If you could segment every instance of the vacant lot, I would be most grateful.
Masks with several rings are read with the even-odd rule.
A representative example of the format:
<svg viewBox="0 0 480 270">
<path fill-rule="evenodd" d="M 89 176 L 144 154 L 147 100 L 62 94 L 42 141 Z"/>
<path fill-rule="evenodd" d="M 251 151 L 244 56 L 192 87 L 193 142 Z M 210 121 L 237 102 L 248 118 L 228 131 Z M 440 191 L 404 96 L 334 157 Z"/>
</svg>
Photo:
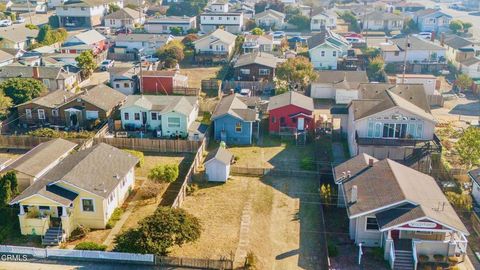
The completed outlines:
<svg viewBox="0 0 480 270">
<path fill-rule="evenodd" d="M 195 243 L 175 248 L 172 252 L 174 256 L 205 258 L 212 258 L 229 257 L 238 252 L 239 242 L 247 244 L 239 249 L 253 252 L 258 258 L 258 269 L 317 269 L 321 259 L 319 238 L 320 234 L 317 230 L 320 220 L 318 213 L 319 202 L 318 187 L 318 181 L 314 179 L 297 179 L 288 177 L 266 177 L 262 179 L 251 177 L 235 177 L 224 184 L 212 184 L 204 183 L 200 184 L 201 188 L 192 196 L 188 196 L 182 207 L 192 214 L 201 219 L 204 230 L 200 239 Z M 251 205 L 249 223 L 241 229 L 247 228 L 248 233 L 240 238 L 240 232 L 243 212 L 246 204 Z M 237 265 L 242 263 L 244 259 L 236 257 Z"/>
<path fill-rule="evenodd" d="M 221 68 L 221 66 L 217 66 L 213 67 L 189 67 L 183 68 L 182 66 L 181 73 L 188 76 L 189 83 L 189 87 L 200 88 L 201 88 L 201 80 L 207 80 L 212 78 L 216 78 L 217 73 Z"/>
</svg>

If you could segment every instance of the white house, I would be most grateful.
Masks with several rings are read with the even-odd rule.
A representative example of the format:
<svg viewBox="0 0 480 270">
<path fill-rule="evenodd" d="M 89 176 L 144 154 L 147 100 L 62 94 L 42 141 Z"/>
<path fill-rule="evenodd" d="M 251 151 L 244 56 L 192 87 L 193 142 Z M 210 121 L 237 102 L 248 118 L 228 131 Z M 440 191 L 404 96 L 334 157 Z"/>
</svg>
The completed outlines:
<svg viewBox="0 0 480 270">
<path fill-rule="evenodd" d="M 397 74 L 395 80 L 397 84 L 419 84 L 423 85 L 427 97 L 435 94 L 435 91 L 437 87 L 437 77 L 431 74 Z"/>
<path fill-rule="evenodd" d="M 462 73 L 467 74 L 470 78 L 479 79 L 480 77 L 480 58 L 478 57 L 473 57 L 466 60 L 462 61 L 459 62 L 459 69 Z"/>
<path fill-rule="evenodd" d="M 480 204 L 480 168 L 478 168 L 468 172 L 468 174 L 472 181 L 472 196 L 476 203 L 479 204 Z"/>
<path fill-rule="evenodd" d="M 104 18 L 104 26 L 112 28 L 126 28 L 133 29 L 137 26 L 143 25 L 145 21 L 145 14 L 141 11 L 130 9 L 132 8 L 125 7 L 107 15 Z"/>
<path fill-rule="evenodd" d="M 284 27 L 286 15 L 283 13 L 272 9 L 268 9 L 260 13 L 254 14 L 254 18 L 256 25 L 265 28 L 279 29 L 283 29 Z"/>
<path fill-rule="evenodd" d="M 212 182 L 226 182 L 229 177 L 230 173 L 230 168 L 233 156 L 228 150 L 221 146 L 214 150 L 208 154 L 205 164 L 207 179 Z"/>
<path fill-rule="evenodd" d="M 445 35 L 443 32 L 440 37 L 436 36 L 439 40 L 435 42 L 441 46 L 446 48 L 446 56 L 447 60 L 451 62 L 455 67 L 460 68 L 459 63 L 460 61 L 464 61 L 469 59 L 475 57 L 480 50 L 480 47 L 472 40 L 467 39 L 454 34 L 450 35 Z"/>
<path fill-rule="evenodd" d="M 403 29 L 404 17 L 396 14 L 391 13 L 387 13 L 383 11 L 374 11 L 363 16 L 364 20 L 362 20 L 362 30 L 386 31 L 394 31 Z"/>
<path fill-rule="evenodd" d="M 242 33 L 244 25 L 244 20 L 243 13 L 227 12 L 205 12 L 199 15 L 200 19 L 200 30 L 205 33 L 209 33 L 214 31 L 217 29 L 222 28 L 226 31 L 235 34 Z"/>
<path fill-rule="evenodd" d="M 114 67 L 108 70 L 110 75 L 109 81 L 112 88 L 126 95 L 133 95 L 137 89 L 137 73 L 139 73 L 139 67 Z"/>
<path fill-rule="evenodd" d="M 358 86 L 362 83 L 368 83 L 369 81 L 365 71 L 331 71 L 326 70 L 317 72 L 317 79 L 311 83 L 310 90 L 310 95 L 312 98 L 323 99 L 332 99 L 338 104 L 347 104 L 354 99 L 358 99 Z"/>
<path fill-rule="evenodd" d="M 145 34 L 144 34 L 118 34 L 115 39 L 115 47 L 121 47 L 125 48 L 128 52 L 135 52 L 143 48 L 143 54 L 147 55 L 151 55 L 155 53 L 157 49 L 165 45 L 174 39 L 174 37 L 170 35 Z"/>
<path fill-rule="evenodd" d="M 350 46 L 349 42 L 343 37 L 333 32 L 328 29 L 320 33 L 313 36 L 307 40 L 308 47 L 309 51 L 309 55 L 312 63 L 316 69 L 330 69 L 337 70 L 337 62 L 339 58 L 345 56 Z"/>
<path fill-rule="evenodd" d="M 337 24 L 337 15 L 335 12 L 328 10 L 330 11 L 323 11 L 316 14 L 311 17 L 311 21 L 310 28 L 313 31 L 319 31 L 324 29 L 325 28 L 331 29 L 335 29 Z"/>
<path fill-rule="evenodd" d="M 274 39 L 272 35 L 245 35 L 244 42 L 242 45 L 243 53 L 258 52 L 272 52 L 274 48 Z"/>
<path fill-rule="evenodd" d="M 178 16 L 161 16 L 159 17 L 150 18 L 145 22 L 144 28 L 148 33 L 161 34 L 167 34 L 171 33 L 170 29 L 174 27 L 178 27 L 182 29 L 183 33 L 186 33 L 188 30 L 196 28 L 196 16 L 191 17 L 183 16 L 184 17 Z"/>
<path fill-rule="evenodd" d="M 235 45 L 236 36 L 228 32 L 221 29 L 218 29 L 213 32 L 195 41 L 194 40 L 195 51 L 199 54 L 203 53 L 212 54 L 224 54 L 230 56 L 233 52 Z"/>
<path fill-rule="evenodd" d="M 380 43 L 380 49 L 385 63 L 399 63 L 405 61 L 405 53 L 406 55 L 406 61 L 410 63 L 416 62 L 421 63 L 444 62 L 446 59 L 446 48 L 417 36 L 409 36 L 407 44 L 407 38 L 398 38 L 392 39 L 387 43 Z"/>
<path fill-rule="evenodd" d="M 76 28 L 80 27 L 85 28 L 90 28 L 102 24 L 104 16 L 108 13 L 109 5 L 113 4 L 123 8 L 123 0 L 108 0 L 104 1 L 88 0 L 70 0 L 63 3 L 65 4 L 56 7 L 56 15 L 58 16 L 61 27 L 71 27 Z"/>
<path fill-rule="evenodd" d="M 210 4 L 209 7 L 210 11 L 215 12 L 229 12 L 229 5 L 228 1 L 221 0 L 217 0 Z"/>
<path fill-rule="evenodd" d="M 440 10 L 434 9 L 424 9 L 426 10 L 421 10 L 415 13 L 413 19 L 417 24 L 419 31 L 429 31 L 439 33 L 445 32 L 449 31 L 449 27 L 451 20 L 452 22 L 453 17 L 445 13 Z"/>
</svg>

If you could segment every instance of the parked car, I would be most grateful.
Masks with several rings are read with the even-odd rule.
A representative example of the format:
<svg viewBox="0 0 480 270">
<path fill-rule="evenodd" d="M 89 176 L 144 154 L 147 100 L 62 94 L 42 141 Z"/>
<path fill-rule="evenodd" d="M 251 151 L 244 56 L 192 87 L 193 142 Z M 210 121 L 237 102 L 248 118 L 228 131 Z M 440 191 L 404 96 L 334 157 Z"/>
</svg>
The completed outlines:
<svg viewBox="0 0 480 270">
<path fill-rule="evenodd" d="M 142 61 L 146 61 L 149 62 L 154 63 L 159 61 L 159 58 L 152 55 L 148 55 L 146 56 L 142 56 L 141 59 Z"/>
<path fill-rule="evenodd" d="M 276 38 L 282 38 L 286 36 L 285 32 L 283 31 L 277 31 L 273 32 L 273 37 Z"/>
<path fill-rule="evenodd" d="M 10 26 L 12 25 L 12 21 L 8 19 L 4 19 L 6 20 L 0 20 L 0 27 L 5 27 Z"/>
<path fill-rule="evenodd" d="M 114 60 L 105 60 L 101 63 L 100 68 L 100 70 L 103 71 L 105 71 L 114 66 Z"/>
<path fill-rule="evenodd" d="M 251 90 L 249 89 L 241 89 L 240 91 L 240 95 L 246 97 L 250 97 L 251 95 Z"/>
<path fill-rule="evenodd" d="M 432 37 L 432 33 L 430 32 L 422 32 L 418 33 L 418 36 L 425 39 L 431 39 Z"/>
<path fill-rule="evenodd" d="M 66 22 L 64 25 L 67 27 L 74 27 L 77 25 L 73 22 Z"/>
<path fill-rule="evenodd" d="M 110 35 L 111 33 L 111 29 L 110 27 L 100 26 L 99 27 L 95 27 L 95 30 L 102 34 L 103 35 Z"/>
<path fill-rule="evenodd" d="M 127 28 L 121 28 L 119 29 L 114 33 L 118 35 L 119 34 L 130 34 L 134 32 L 131 29 Z"/>
<path fill-rule="evenodd" d="M 25 21 L 25 18 L 21 17 L 18 17 L 14 22 L 16 24 L 25 23 L 26 19 Z"/>
</svg>

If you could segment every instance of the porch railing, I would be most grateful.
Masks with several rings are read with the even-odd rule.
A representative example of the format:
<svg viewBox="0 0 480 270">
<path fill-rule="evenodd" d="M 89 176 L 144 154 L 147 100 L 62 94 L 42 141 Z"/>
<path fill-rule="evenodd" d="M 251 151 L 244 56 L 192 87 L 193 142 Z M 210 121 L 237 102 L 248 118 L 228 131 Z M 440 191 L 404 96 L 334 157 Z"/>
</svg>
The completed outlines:
<svg viewBox="0 0 480 270">
<path fill-rule="evenodd" d="M 394 267 L 395 259 L 395 249 L 393 239 L 390 243 L 390 251 L 389 253 L 390 257 L 391 269 L 395 268 Z"/>
<path fill-rule="evenodd" d="M 414 270 L 417 270 L 418 259 L 417 257 L 416 242 L 414 241 L 412 241 L 412 250 L 413 260 L 414 266 Z"/>
</svg>

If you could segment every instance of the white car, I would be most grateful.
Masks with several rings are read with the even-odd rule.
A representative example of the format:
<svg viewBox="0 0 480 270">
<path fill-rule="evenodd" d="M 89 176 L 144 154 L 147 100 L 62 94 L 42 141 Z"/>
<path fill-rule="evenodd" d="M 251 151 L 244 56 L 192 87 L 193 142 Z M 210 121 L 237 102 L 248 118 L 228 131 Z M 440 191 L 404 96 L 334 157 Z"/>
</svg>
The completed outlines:
<svg viewBox="0 0 480 270">
<path fill-rule="evenodd" d="M 4 19 L 6 20 L 0 20 L 0 27 L 5 27 L 10 26 L 12 25 L 12 21 L 8 19 Z"/>
<path fill-rule="evenodd" d="M 432 33 L 430 32 L 421 32 L 417 35 L 420 37 L 426 39 L 431 39 L 432 37 Z"/>
<path fill-rule="evenodd" d="M 286 36 L 285 32 L 281 31 L 277 31 L 273 32 L 273 37 L 276 38 L 282 38 Z"/>
<path fill-rule="evenodd" d="M 26 19 L 25 21 L 25 18 L 19 17 L 13 22 L 16 24 L 25 23 Z"/>
<path fill-rule="evenodd" d="M 105 60 L 101 63 L 100 68 L 100 70 L 103 71 L 105 71 L 114 66 L 114 60 Z"/>
<path fill-rule="evenodd" d="M 152 56 L 154 55 L 146 55 L 148 56 L 143 56 L 141 57 L 142 61 L 146 61 L 152 63 L 158 62 L 159 60 L 159 58 L 157 57 Z"/>
</svg>

